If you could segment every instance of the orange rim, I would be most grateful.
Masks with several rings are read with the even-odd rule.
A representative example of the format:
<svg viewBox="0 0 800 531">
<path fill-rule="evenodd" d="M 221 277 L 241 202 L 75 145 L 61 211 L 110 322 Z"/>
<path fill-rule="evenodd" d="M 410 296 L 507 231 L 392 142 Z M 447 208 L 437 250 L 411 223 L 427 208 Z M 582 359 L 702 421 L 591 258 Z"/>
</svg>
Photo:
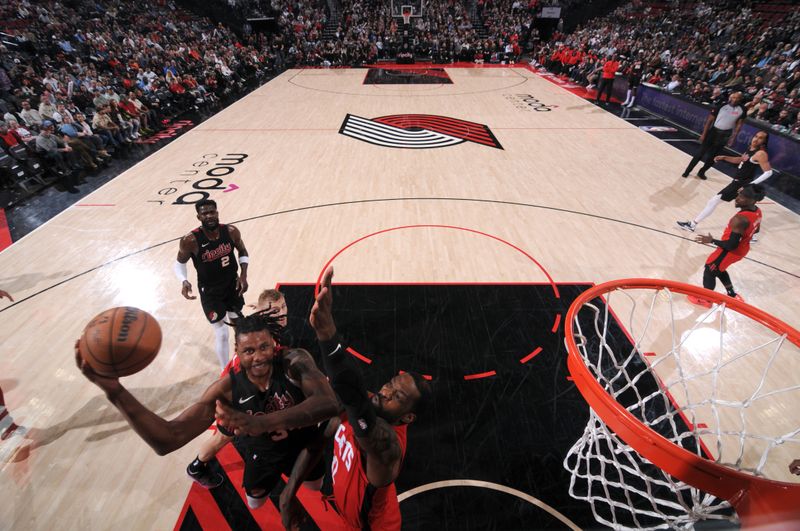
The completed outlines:
<svg viewBox="0 0 800 531">
<path fill-rule="evenodd" d="M 786 335 L 790 342 L 800 348 L 800 332 L 784 322 L 761 310 L 739 300 L 699 287 L 668 280 L 636 278 L 606 282 L 595 286 L 582 293 L 570 306 L 565 321 L 565 341 L 568 351 L 568 367 L 573 380 L 586 401 L 603 421 L 626 443 L 651 462 L 682 481 L 729 502 L 737 511 L 744 527 L 791 521 L 800 522 L 800 484 L 769 480 L 734 470 L 712 462 L 674 444 L 641 422 L 605 391 L 584 363 L 574 336 L 574 319 L 585 303 L 617 289 L 642 289 L 659 290 L 665 288 L 677 293 L 695 296 L 716 303 L 725 303 L 727 307 L 747 316 L 780 335 Z"/>
</svg>

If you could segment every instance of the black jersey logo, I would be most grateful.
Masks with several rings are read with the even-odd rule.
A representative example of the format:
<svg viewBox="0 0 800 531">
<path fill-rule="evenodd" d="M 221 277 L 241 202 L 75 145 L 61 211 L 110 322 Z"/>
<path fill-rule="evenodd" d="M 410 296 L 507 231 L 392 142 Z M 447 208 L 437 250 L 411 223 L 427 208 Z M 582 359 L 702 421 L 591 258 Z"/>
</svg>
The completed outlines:
<svg viewBox="0 0 800 531">
<path fill-rule="evenodd" d="M 223 243 L 214 249 L 206 250 L 201 253 L 201 258 L 203 262 L 210 262 L 218 259 L 231 253 L 233 249 L 231 243 Z"/>
<path fill-rule="evenodd" d="M 470 142 L 498 149 L 503 149 L 487 125 L 481 124 L 444 116 L 417 114 L 392 115 L 369 119 L 349 114 L 345 118 L 339 131 L 340 134 L 375 145 L 393 148 L 410 149 L 427 149 L 447 147 Z"/>
</svg>

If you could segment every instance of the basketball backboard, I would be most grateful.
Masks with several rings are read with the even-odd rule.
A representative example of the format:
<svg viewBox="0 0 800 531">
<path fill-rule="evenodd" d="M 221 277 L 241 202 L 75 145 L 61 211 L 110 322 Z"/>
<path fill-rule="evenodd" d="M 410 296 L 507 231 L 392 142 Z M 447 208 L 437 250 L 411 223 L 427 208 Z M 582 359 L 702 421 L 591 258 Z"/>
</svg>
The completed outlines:
<svg viewBox="0 0 800 531">
<path fill-rule="evenodd" d="M 424 12 L 424 0 L 391 0 L 391 16 L 395 18 L 402 18 L 402 10 L 403 6 L 412 6 L 412 18 L 418 18 L 423 16 Z"/>
</svg>

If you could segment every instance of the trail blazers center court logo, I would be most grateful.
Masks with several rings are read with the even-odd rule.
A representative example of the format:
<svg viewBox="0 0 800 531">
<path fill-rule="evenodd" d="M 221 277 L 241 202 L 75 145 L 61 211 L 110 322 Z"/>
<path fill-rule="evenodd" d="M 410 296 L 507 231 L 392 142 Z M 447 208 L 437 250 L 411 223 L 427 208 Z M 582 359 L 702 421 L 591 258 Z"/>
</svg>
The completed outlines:
<svg viewBox="0 0 800 531">
<path fill-rule="evenodd" d="M 392 115 L 370 119 L 348 114 L 341 125 L 339 133 L 371 144 L 394 148 L 413 149 L 428 149 L 446 147 L 463 143 L 467 141 L 494 148 L 503 149 L 488 126 L 481 124 L 444 116 L 417 114 Z"/>
</svg>

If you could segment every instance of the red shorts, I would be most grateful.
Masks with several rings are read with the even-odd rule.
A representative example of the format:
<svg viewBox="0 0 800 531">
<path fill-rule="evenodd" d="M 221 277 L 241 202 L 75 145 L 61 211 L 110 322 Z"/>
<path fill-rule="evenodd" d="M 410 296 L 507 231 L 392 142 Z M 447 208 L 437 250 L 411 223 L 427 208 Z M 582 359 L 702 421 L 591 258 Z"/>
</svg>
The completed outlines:
<svg viewBox="0 0 800 531">
<path fill-rule="evenodd" d="M 731 253 L 721 248 L 717 248 L 708 258 L 706 262 L 707 267 L 712 271 L 718 271 L 725 272 L 729 266 L 743 259 L 745 255 Z"/>
</svg>

